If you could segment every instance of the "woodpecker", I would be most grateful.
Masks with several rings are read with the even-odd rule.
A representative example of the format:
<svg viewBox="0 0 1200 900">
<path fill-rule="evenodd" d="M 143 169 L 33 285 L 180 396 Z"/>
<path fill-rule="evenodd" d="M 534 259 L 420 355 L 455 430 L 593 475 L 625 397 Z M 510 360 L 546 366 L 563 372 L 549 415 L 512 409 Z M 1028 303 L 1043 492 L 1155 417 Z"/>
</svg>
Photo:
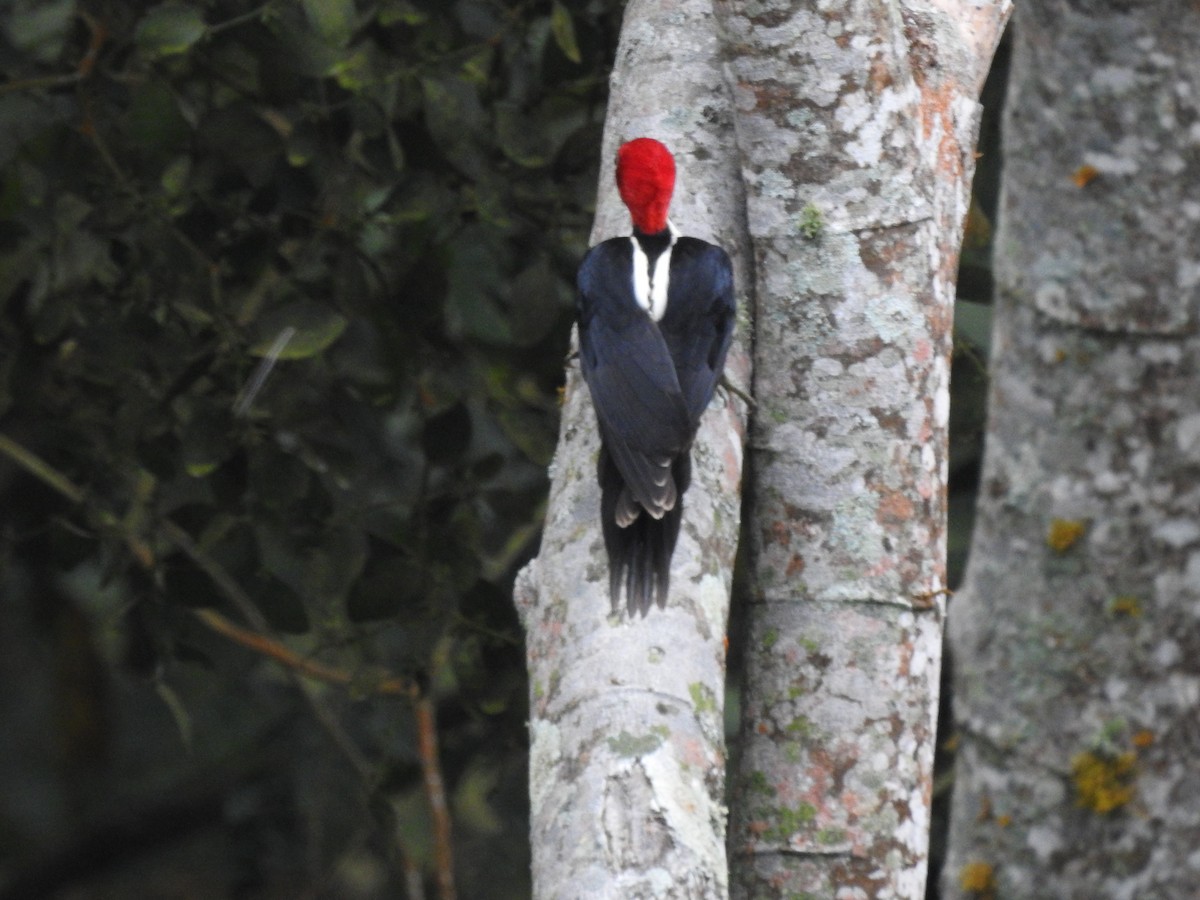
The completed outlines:
<svg viewBox="0 0 1200 900">
<path fill-rule="evenodd" d="M 587 251 L 576 276 L 581 367 L 596 411 L 601 441 L 598 472 L 601 494 L 602 531 L 609 562 L 610 596 L 615 613 L 624 588 L 628 613 L 647 614 L 652 600 L 665 608 L 672 557 L 682 521 L 682 499 L 691 478 L 690 450 L 701 419 L 721 375 L 733 332 L 736 311 L 731 260 L 722 248 L 699 239 L 680 235 L 666 217 L 675 182 L 675 161 L 669 150 L 657 140 L 641 137 L 620 146 L 615 172 L 618 191 L 632 218 L 632 235 L 605 240 Z"/>
</svg>

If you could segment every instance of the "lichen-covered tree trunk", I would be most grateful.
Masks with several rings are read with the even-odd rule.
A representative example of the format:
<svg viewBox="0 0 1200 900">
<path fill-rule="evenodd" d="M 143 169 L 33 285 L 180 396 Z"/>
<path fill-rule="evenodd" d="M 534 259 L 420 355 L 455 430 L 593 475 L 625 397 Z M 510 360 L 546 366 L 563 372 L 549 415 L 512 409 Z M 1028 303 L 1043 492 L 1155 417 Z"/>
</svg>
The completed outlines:
<svg viewBox="0 0 1200 900">
<path fill-rule="evenodd" d="M 1200 880 L 1200 718 L 1200 313 L 1200 14 L 1191 2 L 1071 4 L 1065 0 L 1025 0 L 1019 7 L 1004 137 L 1005 170 L 995 264 L 998 288 L 987 443 L 978 517 L 965 586 L 953 603 L 951 625 L 959 746 L 945 892 L 950 897 L 996 896 L 1063 900 L 1195 897 Z"/>
<path fill-rule="evenodd" d="M 684 527 L 675 554 L 668 608 L 630 619 L 609 613 L 607 564 L 600 531 L 596 425 L 588 394 L 574 361 L 569 365 L 563 419 L 541 552 L 520 578 L 515 595 L 526 628 L 531 694 L 531 797 L 534 894 L 538 898 L 723 898 L 728 894 L 725 848 L 724 646 L 732 568 L 739 526 L 744 407 L 722 389 L 705 417 L 693 449 L 693 483 L 685 497 Z M 745 284 L 744 203 L 710 0 L 632 0 L 625 13 L 606 122 L 594 241 L 630 232 L 630 221 L 614 190 L 612 165 L 620 142 L 646 135 L 664 141 L 675 154 L 679 174 L 670 217 L 681 232 L 718 242 L 733 255 L 739 283 Z M 737 342 L 725 367 L 734 384 L 748 385 L 748 355 Z M 742 335 L 747 333 L 748 296 L 741 289 Z"/>
<path fill-rule="evenodd" d="M 739 760 L 733 784 L 730 848 L 735 897 L 914 898 L 923 895 L 943 615 L 946 442 L 949 358 L 957 252 L 968 199 L 981 86 L 1007 10 L 1007 2 L 856 0 L 822 4 L 805 0 L 717 0 L 729 56 L 759 305 L 754 348 L 755 396 L 748 536 L 753 571 Z"/>
</svg>

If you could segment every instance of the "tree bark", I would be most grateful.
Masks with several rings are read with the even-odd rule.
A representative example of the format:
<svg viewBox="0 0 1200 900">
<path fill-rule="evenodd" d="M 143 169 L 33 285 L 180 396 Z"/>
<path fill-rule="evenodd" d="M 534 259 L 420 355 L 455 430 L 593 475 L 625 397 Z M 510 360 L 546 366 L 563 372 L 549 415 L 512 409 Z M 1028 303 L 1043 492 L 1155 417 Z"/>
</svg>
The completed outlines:
<svg viewBox="0 0 1200 900">
<path fill-rule="evenodd" d="M 1200 17 L 1191 3 L 1132 4 L 1026 0 L 1019 9 L 1004 137 L 1006 165 L 996 249 L 997 301 L 987 442 L 977 524 L 964 588 L 954 601 L 951 634 L 956 663 L 955 706 L 960 736 L 945 891 L 947 897 L 1112 898 L 1191 897 L 1200 881 L 1200 782 L 1194 765 L 1200 738 L 1195 709 L 1200 693 L 1200 365 L 1200 172 L 1194 163 L 1200 134 Z"/>
<path fill-rule="evenodd" d="M 596 466 L 599 443 L 590 399 L 575 362 L 569 364 L 561 430 L 540 557 L 522 572 L 515 593 L 527 633 L 527 657 L 531 682 L 531 797 L 534 897 L 717 898 L 726 897 L 724 695 L 726 618 L 739 522 L 744 408 L 722 389 L 705 418 L 693 449 L 693 484 L 685 496 L 684 526 L 675 554 L 668 608 L 632 620 L 609 612 L 607 564 L 601 538 Z M 717 242 L 733 255 L 740 284 L 745 282 L 744 203 L 710 0 L 633 0 L 627 8 L 612 80 L 593 242 L 632 230 L 613 185 L 613 165 L 618 144 L 640 135 L 660 139 L 674 151 L 679 175 L 670 217 L 681 232 Z M 736 342 L 725 370 L 735 383 L 748 383 L 748 355 Z M 750 303 L 741 289 L 743 335 Z"/>
<path fill-rule="evenodd" d="M 867 0 L 818 4 L 796 0 L 718 0 L 734 88 L 735 120 L 753 244 L 757 318 L 748 536 L 752 577 L 739 758 L 733 778 L 731 845 L 734 896 L 921 897 L 924 888 L 943 613 L 945 493 L 949 360 L 957 253 L 968 200 L 981 86 L 1008 7 L 1005 2 Z"/>
</svg>

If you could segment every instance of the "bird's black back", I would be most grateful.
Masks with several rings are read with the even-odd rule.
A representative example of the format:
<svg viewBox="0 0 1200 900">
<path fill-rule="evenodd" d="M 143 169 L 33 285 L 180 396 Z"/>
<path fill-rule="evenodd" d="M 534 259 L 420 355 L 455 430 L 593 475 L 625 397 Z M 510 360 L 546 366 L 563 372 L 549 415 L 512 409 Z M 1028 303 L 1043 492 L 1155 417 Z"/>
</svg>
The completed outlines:
<svg viewBox="0 0 1200 900">
<path fill-rule="evenodd" d="M 577 280 L 581 366 L 596 408 L 602 441 L 598 475 L 602 490 L 602 525 L 610 566 L 610 594 L 615 609 L 624 586 L 629 611 L 647 612 L 652 599 L 664 607 L 668 588 L 670 563 L 682 519 L 682 496 L 690 481 L 690 448 L 702 415 L 714 393 L 732 337 L 735 312 L 731 263 L 722 248 L 695 238 L 679 237 L 665 250 L 661 236 L 640 236 L 652 269 L 658 252 L 671 252 L 666 309 L 658 323 L 638 304 L 633 285 L 633 245 L 630 237 L 610 239 L 591 249 L 581 264 Z M 616 511 L 626 490 L 645 510 L 626 528 L 617 524 Z"/>
</svg>

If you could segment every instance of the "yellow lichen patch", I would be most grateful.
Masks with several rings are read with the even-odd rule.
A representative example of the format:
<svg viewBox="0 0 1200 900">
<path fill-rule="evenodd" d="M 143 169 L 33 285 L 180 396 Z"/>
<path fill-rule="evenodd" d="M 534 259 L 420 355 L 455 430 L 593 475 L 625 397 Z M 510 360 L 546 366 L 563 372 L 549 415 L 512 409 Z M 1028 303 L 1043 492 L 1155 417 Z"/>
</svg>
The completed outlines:
<svg viewBox="0 0 1200 900">
<path fill-rule="evenodd" d="M 1101 814 L 1108 813 L 1128 804 L 1134 797 L 1134 786 L 1136 754 L 1131 751 L 1120 753 L 1114 756 L 1100 755 L 1090 750 L 1077 754 L 1072 760 L 1072 780 L 1076 790 L 1078 805 Z"/>
<path fill-rule="evenodd" d="M 1133 734 L 1131 740 L 1135 747 L 1144 748 L 1151 746 L 1155 740 L 1155 736 L 1153 732 L 1147 729 L 1143 729 Z"/>
<path fill-rule="evenodd" d="M 1109 605 L 1109 612 L 1114 615 L 1136 617 L 1142 615 L 1142 609 L 1140 601 L 1136 596 L 1130 595 L 1121 595 L 1114 598 Z"/>
<path fill-rule="evenodd" d="M 1086 522 L 1075 520 L 1053 518 L 1050 524 L 1046 540 L 1048 546 L 1057 553 L 1063 553 L 1075 544 L 1086 531 Z"/>
<path fill-rule="evenodd" d="M 996 824 L 1001 827 L 1005 828 L 1012 824 L 1012 817 L 1008 814 L 1001 814 L 996 817 Z"/>
<path fill-rule="evenodd" d="M 981 861 L 973 861 L 963 866 L 959 874 L 959 882 L 962 890 L 980 895 L 991 895 L 996 889 L 996 882 L 994 869 L 991 864 Z"/>
</svg>

